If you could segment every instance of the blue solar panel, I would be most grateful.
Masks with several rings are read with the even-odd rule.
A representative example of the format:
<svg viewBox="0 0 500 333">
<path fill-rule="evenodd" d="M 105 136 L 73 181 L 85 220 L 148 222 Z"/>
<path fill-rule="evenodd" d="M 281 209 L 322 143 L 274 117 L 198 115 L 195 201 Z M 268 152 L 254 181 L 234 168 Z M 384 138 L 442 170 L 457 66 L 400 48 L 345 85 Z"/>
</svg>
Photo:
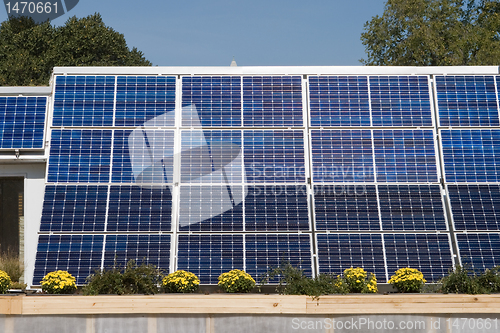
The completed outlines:
<svg viewBox="0 0 500 333">
<path fill-rule="evenodd" d="M 124 232 L 143 231 L 171 231 L 172 200 L 172 196 L 169 188 L 157 188 L 153 186 L 131 186 L 124 185 L 120 186 L 111 186 L 110 190 L 108 218 L 106 231 Z"/>
<path fill-rule="evenodd" d="M 179 231 L 239 231 L 243 230 L 243 202 L 244 194 L 242 185 L 204 185 L 200 186 L 194 185 L 189 186 L 182 186 L 180 190 L 179 219 Z"/>
<path fill-rule="evenodd" d="M 109 268 L 114 266 L 123 267 L 131 260 L 134 260 L 138 265 L 143 264 L 153 265 L 162 270 L 168 270 L 170 261 L 170 249 L 171 235 L 127 234 L 129 235 L 106 235 L 104 259 L 104 268 Z"/>
<path fill-rule="evenodd" d="M 442 130 L 441 133 L 445 172 L 447 182 L 496 182 L 500 181 L 500 130 L 485 130 Z"/>
<path fill-rule="evenodd" d="M 424 126 L 432 126 L 431 103 L 429 89 L 429 81 L 428 76 L 370 76 L 370 92 L 373 126 L 411 126 L 415 127 Z"/>
<path fill-rule="evenodd" d="M 449 195 L 454 224 L 456 230 L 500 230 L 500 185 L 496 184 L 479 184 L 455 185 L 449 184 L 447 187 Z"/>
<path fill-rule="evenodd" d="M 342 274 L 344 270 L 353 267 L 359 267 L 363 268 L 368 272 L 375 274 L 379 280 L 386 278 L 386 273 L 382 240 L 381 234 L 317 234 L 317 252 L 319 273 Z"/>
<path fill-rule="evenodd" d="M 295 130 L 273 131 L 255 130 L 255 131 L 244 131 L 244 158 L 246 177 L 247 183 L 280 182 L 305 182 L 304 151 L 304 143 L 303 132 Z"/>
<path fill-rule="evenodd" d="M 311 126 L 370 126 L 370 106 L 368 90 L 368 81 L 366 76 L 310 76 L 309 80 L 310 118 Z"/>
<path fill-rule="evenodd" d="M 187 130 L 182 132 L 181 173 L 181 182 L 186 183 L 242 183 L 243 165 L 243 160 L 241 131 L 231 131 Z"/>
<path fill-rule="evenodd" d="M 76 283 L 80 285 L 86 283 L 86 278 L 96 270 L 101 268 L 101 264 L 104 238 L 104 235 L 39 235 L 33 281 L 33 285 L 39 285 L 44 276 L 50 272 L 58 270 L 66 270 L 76 278 Z"/>
<path fill-rule="evenodd" d="M 429 282 L 438 280 L 447 274 L 449 269 L 453 264 L 449 235 L 441 233 L 442 234 L 384 234 L 385 254 L 386 252 L 388 275 L 393 275 L 395 271 L 401 268 L 409 267 L 417 269 L 421 271 Z"/>
<path fill-rule="evenodd" d="M 131 131 L 114 130 L 113 157 L 112 182 L 117 183 L 158 184 L 173 183 L 174 134 L 174 130 L 164 130 L 142 129 L 141 128 Z"/>
<path fill-rule="evenodd" d="M 40 231 L 57 232 L 81 232 L 104 231 L 106 216 L 106 204 L 108 192 L 108 186 L 65 185 L 47 185 L 45 189 L 45 194 L 41 220 Z"/>
<path fill-rule="evenodd" d="M 437 169 L 434 144 L 434 136 L 432 130 L 373 130 L 374 141 L 374 145 L 377 179 L 378 182 L 437 182 Z"/>
<path fill-rule="evenodd" d="M 83 183 L 90 182 L 109 182 L 109 176 L 111 156 L 111 131 L 107 130 L 53 130 L 52 133 L 47 182 L 79 182 Z"/>
<path fill-rule="evenodd" d="M 247 186 L 248 193 L 245 199 L 245 231 L 276 231 L 309 230 L 309 219 L 307 195 L 307 191 L 305 186 L 282 185 L 276 186 Z"/>
<path fill-rule="evenodd" d="M 495 87 L 494 76 L 435 76 L 440 123 L 441 126 L 499 126 L 499 112 Z"/>
<path fill-rule="evenodd" d="M 284 234 L 262 234 L 258 235 L 245 235 L 246 272 L 248 273 L 258 281 L 270 270 L 277 267 L 281 264 L 290 263 L 292 266 L 303 270 L 305 275 L 312 276 L 311 243 L 310 235 Z M 278 282 L 278 277 L 270 280 L 272 284 Z"/>
<path fill-rule="evenodd" d="M 490 269 L 500 265 L 500 233 L 488 233 L 470 234 L 472 233 L 462 234 L 458 233 L 456 236 L 462 265 L 467 268 L 475 271 L 478 273 L 482 273 L 486 269 Z"/>
<path fill-rule="evenodd" d="M 234 269 L 244 270 L 244 250 L 243 235 L 234 235 L 229 234 L 225 235 L 178 235 L 177 269 L 189 271 L 197 275 L 200 279 L 200 283 L 205 284 L 217 284 L 219 275 Z"/>
<path fill-rule="evenodd" d="M 47 99 L 46 97 L 0 97 L 0 148 L 44 148 L 44 138 L 45 118 Z"/>
<path fill-rule="evenodd" d="M 372 139 L 370 130 L 312 130 L 310 135 L 311 137 L 311 150 L 313 165 L 313 178 L 314 182 L 369 182 L 374 180 L 373 171 L 373 162 Z"/>
<path fill-rule="evenodd" d="M 442 230 L 447 230 L 447 224 L 445 218 L 445 213 L 441 197 L 440 185 L 378 185 L 382 224 L 384 230 L 402 230 L 406 231 L 411 230 L 419 231 Z"/>
<path fill-rule="evenodd" d="M 300 76 L 254 76 L 250 77 L 243 77 L 243 104 L 244 126 L 263 126 L 267 127 L 286 126 L 303 126 L 302 88 L 301 83 L 302 81 Z"/>
<path fill-rule="evenodd" d="M 183 108 L 182 121 L 182 126 L 191 126 L 198 127 L 241 126 L 242 109 L 241 108 L 241 77 L 235 76 L 230 76 L 226 77 L 222 76 L 195 76 L 191 77 L 182 77 L 182 104 Z"/>
<path fill-rule="evenodd" d="M 175 121 L 173 115 L 169 117 L 168 112 L 173 112 L 175 108 L 175 98 L 176 78 L 172 76 L 117 76 L 115 126 L 175 126 Z"/>
<path fill-rule="evenodd" d="M 115 76 L 56 76 L 55 85 L 53 120 L 53 126 L 111 126 L 113 123 L 115 80 Z"/>
<path fill-rule="evenodd" d="M 348 231 L 367 230 L 380 230 L 380 226 L 376 187 L 373 185 L 357 184 L 339 185 L 314 185 L 314 192 L 315 222 L 316 230 Z"/>
</svg>

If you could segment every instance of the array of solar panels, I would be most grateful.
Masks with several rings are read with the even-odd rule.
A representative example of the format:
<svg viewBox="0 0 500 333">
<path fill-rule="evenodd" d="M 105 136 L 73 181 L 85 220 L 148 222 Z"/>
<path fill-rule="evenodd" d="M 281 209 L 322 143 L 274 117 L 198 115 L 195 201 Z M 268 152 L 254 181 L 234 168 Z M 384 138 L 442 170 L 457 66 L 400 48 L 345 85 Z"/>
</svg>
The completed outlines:
<svg viewBox="0 0 500 333">
<path fill-rule="evenodd" d="M 45 195 L 33 283 L 37 285 L 45 273 L 59 268 L 70 271 L 81 285 L 94 269 L 134 260 L 154 264 L 166 270 L 186 269 L 200 276 L 202 283 L 216 283 L 218 275 L 233 268 L 244 269 L 256 278 L 280 262 L 289 262 L 305 270 L 306 274 L 339 273 L 350 267 L 363 267 L 385 281 L 396 269 L 409 266 L 420 269 L 429 281 L 441 278 L 454 263 L 454 255 L 477 270 L 500 264 L 500 173 L 500 169 L 499 76 L 386 76 L 56 76 L 51 121 L 51 138 Z"/>
<path fill-rule="evenodd" d="M 0 149 L 40 149 L 44 147 L 44 133 L 47 102 L 47 97 L 15 97 L 0 97 Z"/>
</svg>

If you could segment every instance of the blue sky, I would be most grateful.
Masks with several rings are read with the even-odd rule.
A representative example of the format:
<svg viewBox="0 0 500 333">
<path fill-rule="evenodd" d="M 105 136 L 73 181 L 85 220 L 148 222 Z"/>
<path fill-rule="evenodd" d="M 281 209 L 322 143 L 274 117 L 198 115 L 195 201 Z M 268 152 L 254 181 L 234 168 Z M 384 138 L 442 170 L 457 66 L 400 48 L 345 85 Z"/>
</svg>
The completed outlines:
<svg viewBox="0 0 500 333">
<path fill-rule="evenodd" d="M 359 59 L 365 57 L 364 47 L 360 40 L 364 23 L 376 15 L 382 15 L 386 0 L 253 0 L 249 1 L 227 0 L 143 0 L 81 0 L 73 10 L 52 22 L 56 26 L 63 25 L 70 16 L 84 17 L 97 12 L 101 14 L 106 25 L 125 35 L 129 47 L 136 46 L 154 65 L 165 66 L 225 66 L 230 64 L 233 56 L 239 65 L 258 66 L 282 65 L 287 66 L 332 65 L 336 66 L 359 65 Z M 7 19 L 6 11 L 2 8 L 0 18 L 1 22 Z"/>
</svg>

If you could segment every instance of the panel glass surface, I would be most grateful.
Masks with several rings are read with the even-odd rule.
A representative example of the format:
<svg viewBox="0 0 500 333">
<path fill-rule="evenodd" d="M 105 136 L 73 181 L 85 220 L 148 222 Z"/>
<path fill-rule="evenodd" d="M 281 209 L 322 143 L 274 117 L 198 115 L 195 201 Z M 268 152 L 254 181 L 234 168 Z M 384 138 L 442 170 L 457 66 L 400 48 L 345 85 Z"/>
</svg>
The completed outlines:
<svg viewBox="0 0 500 333">
<path fill-rule="evenodd" d="M 182 104 L 183 108 L 182 117 L 182 125 L 185 126 L 197 127 L 201 126 L 206 127 L 242 126 L 241 77 L 237 76 L 192 76 L 192 77 L 182 77 Z"/>
<path fill-rule="evenodd" d="M 441 197 L 440 185 L 378 185 L 382 224 L 384 230 L 406 231 L 411 230 L 420 231 L 429 230 L 447 230 L 447 226 L 445 218 L 445 213 Z"/>
<path fill-rule="evenodd" d="M 487 269 L 491 269 L 500 265 L 500 233 L 481 233 L 477 234 L 469 233 L 465 234 L 457 233 L 456 235 L 461 261 L 463 266 L 468 268 L 477 272 L 483 272 Z"/>
<path fill-rule="evenodd" d="M 353 267 L 362 267 L 367 271 L 374 274 L 380 279 L 386 276 L 382 237 L 380 234 L 317 234 L 317 252 L 319 273 L 342 274 L 345 269 Z"/>
<path fill-rule="evenodd" d="M 360 230 L 380 230 L 380 226 L 376 188 L 374 185 L 356 184 L 341 185 L 314 185 L 314 198 L 316 230 L 349 231 Z"/>
<path fill-rule="evenodd" d="M 95 269 L 100 269 L 102 257 L 104 237 L 103 235 L 39 235 L 33 281 L 33 285 L 40 285 L 40 282 L 47 273 L 58 270 L 66 270 L 76 278 L 76 284 L 81 285 L 85 284 L 87 276 L 94 273 Z"/>
<path fill-rule="evenodd" d="M 219 275 L 234 269 L 244 270 L 244 250 L 243 235 L 237 235 L 226 234 L 222 235 L 178 235 L 177 269 L 190 271 L 198 276 L 201 284 L 217 284 Z"/>
<path fill-rule="evenodd" d="M 368 81 L 366 76 L 311 76 L 308 78 L 309 86 L 310 110 L 310 118 L 311 126 L 370 126 L 370 106 L 368 90 Z"/>
<path fill-rule="evenodd" d="M 499 126 L 499 113 L 495 88 L 494 76 L 450 76 L 435 76 L 440 123 L 441 126 Z"/>
<path fill-rule="evenodd" d="M 466 184 L 460 185 L 448 184 L 447 188 L 449 195 L 454 224 L 456 230 L 475 230 L 482 231 L 491 230 L 495 231 L 500 230 L 500 185 L 496 184 Z"/>
<path fill-rule="evenodd" d="M 244 126 L 262 127 L 297 126 L 303 126 L 302 89 L 302 81 L 300 76 L 253 76 L 249 77 L 243 77 L 243 110 Z"/>
<path fill-rule="evenodd" d="M 41 220 L 40 231 L 45 232 L 83 232 L 104 231 L 106 216 L 106 204 L 108 192 L 108 186 L 64 185 L 47 185 L 45 189 L 45 194 Z"/>
<path fill-rule="evenodd" d="M 313 165 L 313 178 L 314 182 L 374 182 L 373 167 L 373 162 L 372 139 L 370 130 L 311 130 L 311 150 Z"/>
<path fill-rule="evenodd" d="M 447 182 L 496 182 L 500 181 L 500 130 L 485 130 L 442 130 L 441 132 L 444 166 Z"/>
<path fill-rule="evenodd" d="M 437 169 L 434 144 L 434 136 L 432 130 L 373 130 L 377 181 L 382 182 L 437 182 Z"/>
<path fill-rule="evenodd" d="M 306 276 L 312 276 L 311 245 L 310 236 L 305 234 L 299 235 L 295 234 L 291 235 L 287 234 L 259 234 L 257 235 L 245 235 L 246 272 L 252 276 L 257 281 L 265 275 L 270 269 L 278 267 L 284 263 L 288 263 L 297 268 L 302 269 Z M 268 282 L 275 283 L 279 282 L 276 277 Z"/>
<path fill-rule="evenodd" d="M 410 127 L 433 126 L 432 119 L 429 89 L 429 81 L 427 76 L 370 76 L 369 80 L 373 126 L 406 126 Z"/>
<path fill-rule="evenodd" d="M 0 97 L 0 148 L 44 148 L 44 134 L 47 97 Z"/>
<path fill-rule="evenodd" d="M 98 183 L 98 182 L 105 183 L 109 182 L 109 178 L 111 157 L 111 138 L 112 134 L 110 130 L 53 130 L 52 133 L 47 181 L 50 182 L 74 182 L 87 183 L 91 182 Z"/>
<path fill-rule="evenodd" d="M 448 273 L 453 264 L 449 238 L 449 234 L 384 234 L 384 240 L 387 263 L 388 275 L 392 276 L 397 269 L 408 267 L 414 268 L 421 271 L 428 282 L 437 281 Z"/>
<path fill-rule="evenodd" d="M 175 106 L 175 98 L 176 78 L 172 76 L 117 76 L 116 99 L 116 105 L 115 126 L 143 126 L 148 127 L 153 126 L 157 127 L 164 126 L 175 126 L 174 112 Z"/>
</svg>

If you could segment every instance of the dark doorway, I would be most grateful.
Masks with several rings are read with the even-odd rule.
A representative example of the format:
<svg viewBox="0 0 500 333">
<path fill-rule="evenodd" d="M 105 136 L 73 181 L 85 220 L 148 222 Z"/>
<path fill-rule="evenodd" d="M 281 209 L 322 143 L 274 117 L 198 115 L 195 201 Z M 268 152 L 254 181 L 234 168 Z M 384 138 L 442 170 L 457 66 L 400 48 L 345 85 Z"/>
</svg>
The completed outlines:
<svg viewBox="0 0 500 333">
<path fill-rule="evenodd" d="M 11 255 L 20 256 L 24 252 L 21 245 L 23 245 L 24 217 L 24 178 L 14 177 L 7 178 L 0 178 L 0 253 L 10 253 Z"/>
</svg>

